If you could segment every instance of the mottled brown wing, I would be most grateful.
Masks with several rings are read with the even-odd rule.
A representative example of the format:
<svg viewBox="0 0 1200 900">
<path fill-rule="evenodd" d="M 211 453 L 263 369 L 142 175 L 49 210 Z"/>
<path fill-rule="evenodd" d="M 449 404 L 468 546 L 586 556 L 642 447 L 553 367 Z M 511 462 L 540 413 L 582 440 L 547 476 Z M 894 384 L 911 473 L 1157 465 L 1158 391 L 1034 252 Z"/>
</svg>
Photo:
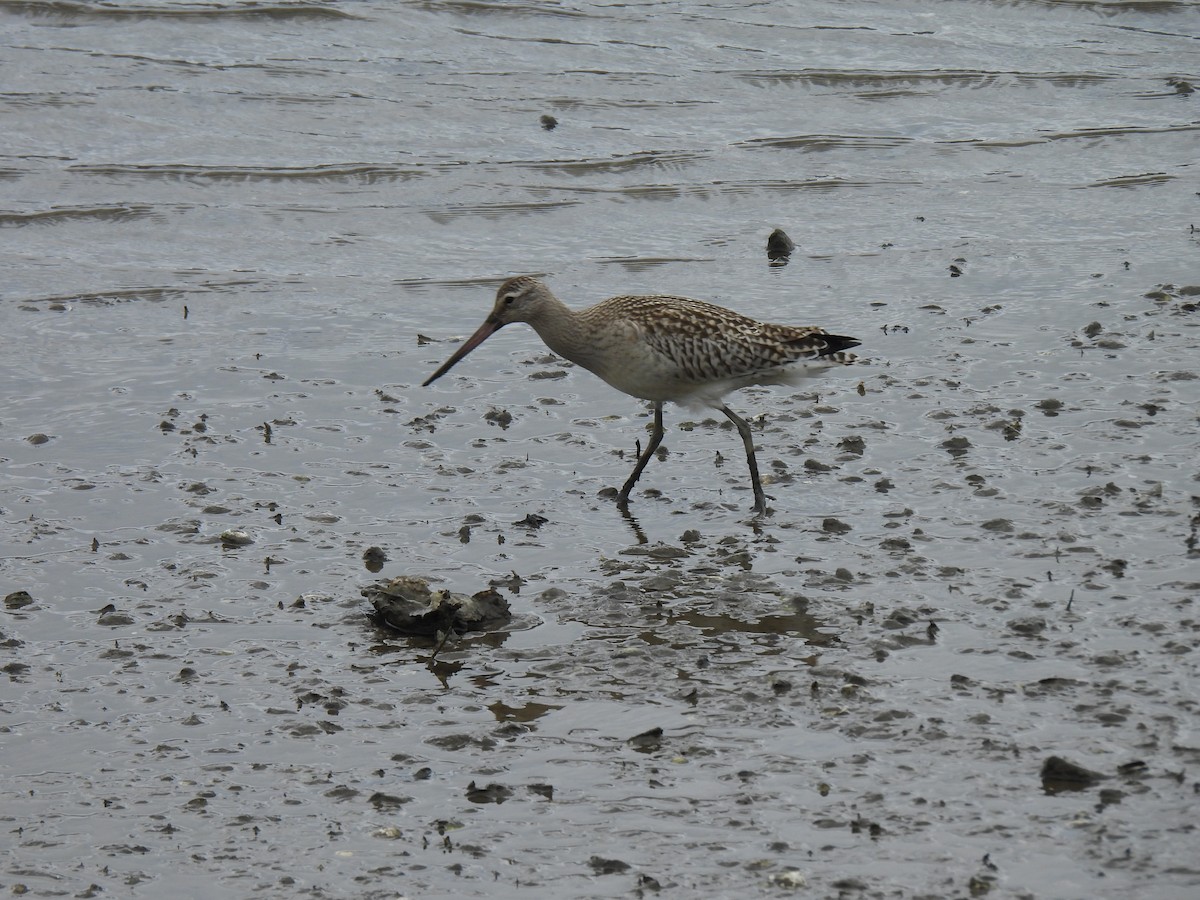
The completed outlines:
<svg viewBox="0 0 1200 900">
<path fill-rule="evenodd" d="M 760 322 L 722 307 L 686 298 L 668 297 L 646 297 L 628 305 L 631 320 L 636 321 L 648 346 L 669 359 L 692 380 L 703 382 L 759 374 L 805 359 L 814 360 L 857 344 L 851 339 L 827 335 L 823 329 L 812 327 L 792 327 Z"/>
</svg>

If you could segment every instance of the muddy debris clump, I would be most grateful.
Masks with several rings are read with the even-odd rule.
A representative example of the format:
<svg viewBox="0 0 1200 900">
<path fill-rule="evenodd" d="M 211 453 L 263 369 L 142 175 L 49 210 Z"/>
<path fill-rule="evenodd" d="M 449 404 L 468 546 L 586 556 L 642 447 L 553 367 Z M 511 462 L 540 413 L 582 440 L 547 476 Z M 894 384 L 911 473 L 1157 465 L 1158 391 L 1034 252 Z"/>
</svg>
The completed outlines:
<svg viewBox="0 0 1200 900">
<path fill-rule="evenodd" d="M 492 631 L 507 625 L 513 619 L 507 600 L 494 589 L 490 587 L 471 596 L 439 590 L 431 590 L 427 579 L 413 576 L 400 576 L 383 583 L 364 588 L 362 593 L 375 607 L 369 617 L 375 624 L 406 635 L 432 636 L 440 634 Z"/>
</svg>

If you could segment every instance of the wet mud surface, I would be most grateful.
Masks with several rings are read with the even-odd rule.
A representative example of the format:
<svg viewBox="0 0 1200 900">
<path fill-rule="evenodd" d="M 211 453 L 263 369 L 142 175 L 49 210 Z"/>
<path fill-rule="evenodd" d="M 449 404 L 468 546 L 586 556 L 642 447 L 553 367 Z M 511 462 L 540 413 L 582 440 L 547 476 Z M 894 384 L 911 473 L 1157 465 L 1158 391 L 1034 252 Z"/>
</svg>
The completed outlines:
<svg viewBox="0 0 1200 900">
<path fill-rule="evenodd" d="M 6 136 L 0 173 L 4 265 L 0 513 L 0 890 L 31 896 L 330 898 L 700 896 L 1186 898 L 1200 890 L 1196 845 L 1200 511 L 1196 136 L 1194 5 L 1170 2 L 764 6 L 489 4 L 94 4 L 2 3 Z M 860 362 L 798 391 L 747 389 L 728 400 L 753 425 L 771 515 L 754 518 L 739 437 L 724 417 L 667 407 L 665 451 L 648 466 L 623 517 L 613 502 L 651 422 L 644 406 L 548 353 L 529 329 L 506 328 L 429 389 L 418 387 L 489 310 L 496 285 L 514 273 L 537 274 L 575 307 L 618 293 L 665 292 L 712 300 L 764 320 L 820 325 L 861 339 Z M 366 590 L 405 575 L 462 598 L 493 590 L 513 617 L 484 632 L 405 635 L 376 623 Z M 780 227 L 794 246 L 768 259 L 768 237 Z"/>
</svg>

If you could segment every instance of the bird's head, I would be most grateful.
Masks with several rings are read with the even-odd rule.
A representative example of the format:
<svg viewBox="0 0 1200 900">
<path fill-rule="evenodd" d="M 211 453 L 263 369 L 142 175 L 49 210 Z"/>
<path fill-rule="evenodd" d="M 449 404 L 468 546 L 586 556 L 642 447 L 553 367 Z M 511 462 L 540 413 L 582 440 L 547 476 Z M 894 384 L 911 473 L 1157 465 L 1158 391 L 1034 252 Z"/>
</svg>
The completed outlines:
<svg viewBox="0 0 1200 900">
<path fill-rule="evenodd" d="M 515 322 L 535 322 L 550 303 L 556 302 L 554 296 L 542 282 L 530 276 L 519 276 L 506 280 L 498 289 L 495 304 L 492 311 L 481 325 L 436 372 L 425 381 L 422 386 L 427 386 L 447 372 L 463 358 L 503 326 Z"/>
</svg>

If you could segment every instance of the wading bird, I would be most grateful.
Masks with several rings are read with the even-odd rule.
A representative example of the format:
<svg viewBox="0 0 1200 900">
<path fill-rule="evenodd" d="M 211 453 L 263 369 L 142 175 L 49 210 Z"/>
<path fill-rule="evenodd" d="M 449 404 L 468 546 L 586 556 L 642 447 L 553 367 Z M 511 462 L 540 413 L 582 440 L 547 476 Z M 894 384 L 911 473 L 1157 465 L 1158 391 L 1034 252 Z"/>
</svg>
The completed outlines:
<svg viewBox="0 0 1200 900">
<path fill-rule="evenodd" d="M 503 326 L 519 321 L 531 325 L 551 351 L 589 370 L 618 390 L 653 403 L 654 423 L 650 439 L 618 495 L 618 506 L 627 509 L 629 494 L 664 437 L 662 410 L 664 401 L 717 409 L 736 426 L 745 448 L 757 513 L 765 513 L 766 506 L 749 425 L 722 402 L 728 392 L 751 385 L 796 384 L 834 366 L 850 364 L 856 357 L 845 352 L 861 343 L 856 339 L 828 333 L 818 327 L 797 327 L 765 323 L 700 300 L 665 295 L 615 296 L 583 310 L 572 310 L 560 301 L 544 283 L 527 275 L 506 280 L 499 288 L 493 310 L 478 329 L 422 386 L 430 385 Z"/>
</svg>

